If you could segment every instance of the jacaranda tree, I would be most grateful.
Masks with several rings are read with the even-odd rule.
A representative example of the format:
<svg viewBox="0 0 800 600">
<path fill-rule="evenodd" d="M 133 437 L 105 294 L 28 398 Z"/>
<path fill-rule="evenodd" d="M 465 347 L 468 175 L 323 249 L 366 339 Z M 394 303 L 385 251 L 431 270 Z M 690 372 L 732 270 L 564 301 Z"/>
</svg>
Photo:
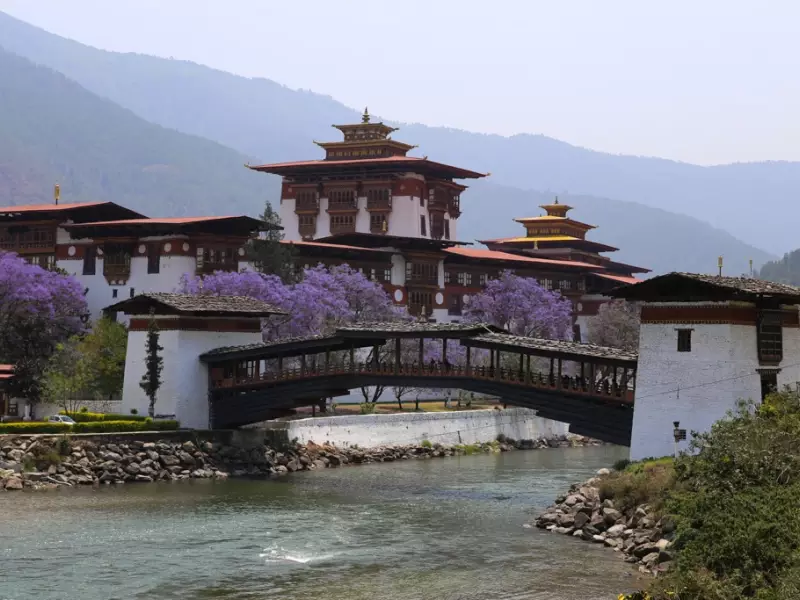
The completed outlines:
<svg viewBox="0 0 800 600">
<path fill-rule="evenodd" d="M 83 289 L 77 280 L 65 274 L 45 270 L 38 266 L 32 265 L 13 253 L 0 253 L 0 362 L 15 364 L 15 376 L 11 382 L 11 393 L 35 402 L 41 397 L 40 378 L 48 359 L 59 344 L 85 329 L 85 321 L 88 311 Z"/>
<path fill-rule="evenodd" d="M 552 339 L 567 339 L 572 329 L 572 309 L 571 302 L 559 293 L 544 289 L 535 279 L 517 276 L 508 271 L 502 271 L 498 278 L 489 281 L 482 292 L 471 297 L 464 313 L 464 320 L 470 322 L 481 322 L 504 328 L 516 335 Z"/>
</svg>

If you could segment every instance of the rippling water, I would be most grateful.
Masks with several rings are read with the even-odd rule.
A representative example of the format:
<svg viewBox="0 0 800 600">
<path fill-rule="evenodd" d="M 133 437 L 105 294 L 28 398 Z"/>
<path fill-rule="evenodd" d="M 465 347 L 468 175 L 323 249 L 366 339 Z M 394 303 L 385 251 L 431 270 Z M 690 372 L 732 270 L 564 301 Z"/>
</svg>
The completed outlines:
<svg viewBox="0 0 800 600">
<path fill-rule="evenodd" d="M 632 570 L 613 552 L 587 543 L 522 526 L 572 483 L 625 455 L 625 449 L 613 447 L 544 450 L 372 465 L 299 474 L 270 481 L 199 481 L 29 493 L 9 493 L 0 495 L 0 600 L 45 599 L 180 599 L 393 600 L 581 600 L 613 598 L 636 585 Z"/>
</svg>

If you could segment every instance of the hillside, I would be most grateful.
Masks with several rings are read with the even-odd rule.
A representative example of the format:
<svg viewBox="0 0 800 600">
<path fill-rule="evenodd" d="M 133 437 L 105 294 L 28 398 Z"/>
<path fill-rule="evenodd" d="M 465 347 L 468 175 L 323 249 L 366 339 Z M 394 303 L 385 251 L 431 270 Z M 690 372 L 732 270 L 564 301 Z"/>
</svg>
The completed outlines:
<svg viewBox="0 0 800 600">
<path fill-rule="evenodd" d="M 800 286 L 800 249 L 785 254 L 782 259 L 768 262 L 761 267 L 758 276 L 764 279 L 772 281 Z"/>
<path fill-rule="evenodd" d="M 263 206 L 266 183 L 244 168 L 245 156 L 217 143 L 152 124 L 108 100 L 98 97 L 61 74 L 0 49 L 0 205 L 51 202 L 53 185 L 60 182 L 63 201 L 112 200 L 152 215 L 227 214 L 257 214 Z"/>
<path fill-rule="evenodd" d="M 419 145 L 421 153 L 473 169 L 491 172 L 494 183 L 520 188 L 614 198 L 681 213 L 712 223 L 745 241 L 778 254 L 797 246 L 793 222 L 800 214 L 800 163 L 760 163 L 705 167 L 653 158 L 611 155 L 580 148 L 544 136 L 518 135 L 511 138 L 417 125 L 405 125 L 396 137 Z M 214 140 L 267 162 L 317 157 L 312 139 L 336 139 L 330 124 L 355 120 L 358 114 L 329 97 L 290 89 L 265 79 L 247 79 L 191 63 L 139 55 L 105 52 L 59 37 L 0 13 L 0 39 L 3 45 L 17 53 L 58 70 L 99 95 L 107 97 L 152 122 Z M 780 219 L 753 219 L 756 206 L 759 214 L 781 215 Z M 483 220 L 490 212 L 477 215 Z"/>
</svg>

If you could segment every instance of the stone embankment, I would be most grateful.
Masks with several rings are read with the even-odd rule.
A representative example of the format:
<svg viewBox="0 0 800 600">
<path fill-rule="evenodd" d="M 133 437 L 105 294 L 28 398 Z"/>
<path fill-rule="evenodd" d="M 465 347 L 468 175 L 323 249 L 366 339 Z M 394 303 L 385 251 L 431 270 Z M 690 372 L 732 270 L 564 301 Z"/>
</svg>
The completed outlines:
<svg viewBox="0 0 800 600">
<path fill-rule="evenodd" d="M 667 517 L 661 517 L 646 504 L 626 508 L 616 507 L 611 499 L 601 499 L 600 490 L 601 478 L 609 474 L 609 469 L 601 469 L 596 477 L 572 486 L 567 494 L 556 499 L 555 503 L 535 520 L 535 526 L 558 534 L 569 535 L 582 540 L 603 545 L 614 550 L 627 562 L 639 565 L 640 572 L 654 574 L 668 570 L 673 557 L 670 547 L 675 528 L 674 523 Z"/>
<path fill-rule="evenodd" d="M 263 444 L 250 448 L 245 448 L 208 441 L 170 441 L 104 438 L 97 436 L 90 439 L 64 436 L 0 436 L 0 490 L 44 489 L 90 485 L 179 480 L 194 478 L 261 477 L 282 475 L 293 472 L 338 467 L 348 465 L 414 459 L 426 459 L 483 452 L 502 452 L 520 449 L 596 445 L 601 442 L 577 436 L 550 439 L 495 442 L 471 446 L 445 446 L 430 444 L 363 449 L 322 446 L 311 443 L 275 449 Z"/>
</svg>

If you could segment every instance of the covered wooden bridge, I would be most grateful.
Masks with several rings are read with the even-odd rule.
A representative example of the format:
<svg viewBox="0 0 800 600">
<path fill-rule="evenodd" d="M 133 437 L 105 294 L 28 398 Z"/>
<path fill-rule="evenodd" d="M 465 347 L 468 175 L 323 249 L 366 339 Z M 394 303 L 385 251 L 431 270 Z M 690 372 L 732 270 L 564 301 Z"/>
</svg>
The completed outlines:
<svg viewBox="0 0 800 600">
<path fill-rule="evenodd" d="M 199 359 L 208 365 L 212 427 L 218 428 L 233 427 L 270 419 L 280 410 L 323 403 L 326 398 L 346 394 L 348 390 L 373 386 L 396 386 L 430 388 L 453 388 L 498 396 L 506 403 L 537 410 L 540 416 L 569 423 L 571 432 L 626 446 L 630 443 L 637 358 L 633 353 L 587 344 L 513 336 L 497 328 L 479 324 L 373 323 L 340 328 L 333 335 L 290 339 L 243 346 L 219 348 L 202 354 Z"/>
</svg>

